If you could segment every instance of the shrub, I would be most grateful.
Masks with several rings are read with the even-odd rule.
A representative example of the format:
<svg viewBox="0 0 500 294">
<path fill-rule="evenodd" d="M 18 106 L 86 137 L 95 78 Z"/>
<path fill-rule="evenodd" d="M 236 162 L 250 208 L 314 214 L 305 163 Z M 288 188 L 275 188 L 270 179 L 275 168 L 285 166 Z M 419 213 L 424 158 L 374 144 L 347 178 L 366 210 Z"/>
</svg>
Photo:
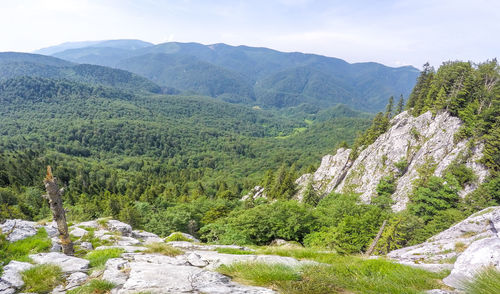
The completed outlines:
<svg viewBox="0 0 500 294">
<path fill-rule="evenodd" d="M 24 292 L 43 293 L 49 293 L 58 285 L 63 281 L 61 268 L 55 265 L 49 264 L 41 264 L 33 267 L 21 273 L 22 278 L 25 284 L 23 290 Z"/>
</svg>

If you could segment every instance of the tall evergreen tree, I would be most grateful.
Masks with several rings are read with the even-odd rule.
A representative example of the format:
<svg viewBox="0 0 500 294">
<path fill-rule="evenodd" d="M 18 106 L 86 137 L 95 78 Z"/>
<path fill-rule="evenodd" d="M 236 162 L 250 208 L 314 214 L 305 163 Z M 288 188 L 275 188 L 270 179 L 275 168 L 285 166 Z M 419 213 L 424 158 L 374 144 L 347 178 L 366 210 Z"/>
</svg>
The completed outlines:
<svg viewBox="0 0 500 294">
<path fill-rule="evenodd" d="M 396 115 L 401 113 L 404 109 L 404 98 L 402 94 L 401 93 L 400 98 L 397 105 L 396 111 Z"/>
</svg>

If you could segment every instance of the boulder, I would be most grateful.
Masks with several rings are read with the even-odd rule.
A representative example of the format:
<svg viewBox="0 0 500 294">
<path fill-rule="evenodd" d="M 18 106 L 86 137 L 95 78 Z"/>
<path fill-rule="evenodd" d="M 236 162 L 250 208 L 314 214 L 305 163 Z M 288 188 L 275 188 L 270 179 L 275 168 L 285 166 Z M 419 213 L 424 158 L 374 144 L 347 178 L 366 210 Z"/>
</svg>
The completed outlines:
<svg viewBox="0 0 500 294">
<path fill-rule="evenodd" d="M 86 250 L 93 250 L 93 246 L 92 243 L 88 242 L 81 242 L 80 244 L 80 248 Z"/>
<path fill-rule="evenodd" d="M 87 230 L 77 227 L 75 227 L 70 230 L 70 234 L 76 237 L 80 238 L 88 234 L 89 232 Z"/>
<path fill-rule="evenodd" d="M 52 252 L 48 253 L 42 253 L 30 255 L 29 256 L 35 263 L 40 264 L 54 264 L 61 267 L 62 271 L 66 273 L 71 273 L 75 272 L 84 271 L 89 268 L 89 261 L 84 259 L 66 255 L 62 253 Z"/>
<path fill-rule="evenodd" d="M 131 236 L 132 234 L 132 227 L 128 224 L 121 222 L 117 220 L 111 220 L 107 221 L 107 226 L 110 231 L 120 232 L 123 236 Z"/>
<path fill-rule="evenodd" d="M 2 233 L 7 235 L 7 241 L 13 242 L 24 239 L 28 237 L 33 236 L 37 233 L 38 230 L 41 226 L 35 222 L 22 220 L 18 219 L 10 219 L 1 224 L 0 223 L 0 228 Z"/>
<path fill-rule="evenodd" d="M 51 239 L 51 243 L 52 243 L 50 251 L 53 252 L 62 252 L 62 246 L 61 246 L 59 238 L 55 237 L 52 237 Z"/>
<path fill-rule="evenodd" d="M 470 281 L 479 272 L 489 267 L 494 267 L 498 270 L 500 270 L 500 238 L 496 237 L 489 238 L 483 239 L 474 242 L 459 256 L 450 275 L 442 281 L 447 285 L 462 290 L 464 282 Z"/>
<path fill-rule="evenodd" d="M 98 220 L 91 220 L 93 221 L 88 221 L 79 223 L 72 226 L 71 228 L 77 227 L 92 228 L 97 229 L 101 227 L 97 221 Z"/>
<path fill-rule="evenodd" d="M 300 243 L 292 241 L 287 241 L 283 239 L 274 239 L 270 244 L 270 246 L 282 247 L 287 248 L 299 248 L 303 247 Z"/>
<path fill-rule="evenodd" d="M 121 286 L 127 281 L 128 277 L 128 272 L 130 269 L 129 262 L 122 258 L 114 258 L 108 260 L 105 265 L 105 270 L 102 276 L 102 279 L 111 282 L 117 286 Z"/>
<path fill-rule="evenodd" d="M 94 249 L 97 250 L 103 250 L 107 249 L 116 248 L 122 249 L 126 252 L 130 253 L 143 251 L 147 250 L 147 248 L 142 246 L 128 246 L 116 245 L 113 245 L 109 246 L 100 246 Z"/>
<path fill-rule="evenodd" d="M 87 280 L 88 279 L 88 275 L 84 273 L 80 272 L 74 272 L 76 273 L 72 273 L 66 280 L 67 283 L 65 287 L 65 290 L 69 290 L 77 287 L 84 284 Z"/>
<path fill-rule="evenodd" d="M 143 231 L 135 230 L 133 231 L 132 232 L 132 237 L 137 239 L 143 242 L 143 244 L 160 243 L 165 241 L 157 235 L 149 232 Z"/>
</svg>

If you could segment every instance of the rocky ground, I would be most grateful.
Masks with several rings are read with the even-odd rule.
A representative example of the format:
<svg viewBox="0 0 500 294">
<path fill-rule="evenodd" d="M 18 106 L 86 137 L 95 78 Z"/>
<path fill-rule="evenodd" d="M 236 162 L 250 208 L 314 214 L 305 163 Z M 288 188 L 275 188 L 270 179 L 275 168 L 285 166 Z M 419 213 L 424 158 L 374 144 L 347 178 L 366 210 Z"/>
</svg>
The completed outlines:
<svg viewBox="0 0 500 294">
<path fill-rule="evenodd" d="M 446 284 L 451 287 L 459 289 L 463 288 L 463 281 L 471 279 L 476 273 L 489 266 L 493 266 L 500 270 L 500 239 L 497 230 L 500 226 L 500 206 L 487 208 L 474 214 L 461 222 L 438 234 L 421 244 L 396 250 L 389 253 L 388 257 L 401 263 L 430 270 L 437 271 L 445 269 L 451 270 L 451 274 L 442 281 Z"/>
<path fill-rule="evenodd" d="M 268 255 L 244 255 L 226 254 L 215 252 L 217 248 L 230 248 L 244 250 L 251 250 L 243 247 L 228 245 L 204 245 L 190 235 L 184 234 L 185 238 L 191 239 L 192 242 L 182 241 L 167 242 L 171 246 L 181 249 L 184 253 L 180 255 L 173 257 L 150 253 L 144 253 L 147 244 L 164 242 L 164 240 L 156 235 L 148 232 L 134 230 L 127 224 L 115 220 L 83 222 L 70 227 L 71 235 L 80 239 L 74 243 L 80 247 L 89 250 L 100 250 L 112 248 L 121 248 L 125 252 L 118 258 L 109 259 L 102 270 L 89 270 L 89 261 L 82 258 L 67 256 L 60 252 L 61 248 L 58 243 L 57 232 L 54 224 L 40 225 L 34 222 L 19 220 L 9 220 L 1 225 L 2 232 L 9 232 L 8 241 L 16 241 L 36 234 L 39 228 L 44 227 L 53 241 L 52 252 L 33 254 L 29 256 L 34 264 L 56 264 L 61 268 L 65 276 L 65 283 L 54 289 L 52 293 L 63 293 L 84 284 L 91 279 L 101 279 L 109 281 L 116 285 L 111 293 L 236 293 L 255 294 L 276 293 L 269 289 L 242 285 L 215 271 L 217 267 L 223 264 L 228 265 L 235 262 L 246 261 L 252 261 L 270 263 L 280 263 L 293 266 L 298 266 L 305 262 L 293 258 Z M 5 268 L 0 280 L 0 294 L 9 294 L 18 292 L 24 285 L 20 272 L 33 267 L 31 263 L 15 261 L 11 261 Z M 91 232 L 100 240 L 107 240 L 110 245 L 93 248 L 91 242 L 83 242 L 85 236 Z"/>
</svg>

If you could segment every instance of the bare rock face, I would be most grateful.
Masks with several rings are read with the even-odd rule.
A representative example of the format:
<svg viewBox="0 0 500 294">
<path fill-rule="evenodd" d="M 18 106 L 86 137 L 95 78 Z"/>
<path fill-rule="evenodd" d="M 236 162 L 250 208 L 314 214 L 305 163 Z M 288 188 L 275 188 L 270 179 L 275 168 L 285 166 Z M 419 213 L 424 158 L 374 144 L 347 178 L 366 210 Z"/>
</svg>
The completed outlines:
<svg viewBox="0 0 500 294">
<path fill-rule="evenodd" d="M 24 262 L 14 261 L 10 261 L 10 263 L 3 268 L 3 273 L 0 279 L 0 293 L 15 293 L 17 289 L 19 289 L 25 284 L 20 274 L 23 271 L 27 270 L 33 266 L 32 264 Z"/>
<path fill-rule="evenodd" d="M 500 238 L 496 237 L 492 237 L 476 241 L 469 246 L 458 258 L 450 275 L 442 281 L 447 285 L 459 289 L 463 289 L 464 282 L 469 281 L 478 273 L 482 270 L 486 269 L 489 267 L 494 267 L 498 270 L 500 270 Z"/>
<path fill-rule="evenodd" d="M 476 213 L 464 220 L 444 231 L 430 238 L 426 242 L 416 245 L 392 251 L 387 256 L 392 259 L 405 264 L 438 263 L 442 264 L 448 261 L 451 263 L 461 254 L 463 250 L 478 240 L 486 238 L 497 237 L 496 228 L 500 228 L 500 206 L 487 208 Z"/>
<path fill-rule="evenodd" d="M 478 184 L 483 182 L 488 174 L 487 168 L 476 161 L 482 157 L 483 146 L 478 146 L 470 150 L 466 140 L 456 143 L 454 141 L 454 135 L 459 129 L 462 124 L 459 118 L 453 117 L 448 113 L 444 112 L 433 116 L 431 112 L 427 112 L 417 117 L 413 117 L 408 112 L 403 112 L 392 119 L 390 129 L 379 137 L 376 141 L 361 152 L 354 162 L 349 161 L 350 149 L 339 149 L 334 156 L 328 155 L 323 158 L 321 165 L 315 173 L 303 175 L 296 182 L 299 186 L 299 192 L 296 197 L 300 199 L 307 184 L 311 180 L 315 190 L 321 194 L 326 195 L 331 192 L 349 192 L 360 193 L 362 201 L 369 203 L 376 193 L 375 188 L 383 177 L 392 174 L 397 175 L 397 187 L 393 197 L 395 201 L 393 211 L 400 211 L 405 209 L 408 202 L 408 195 L 412 189 L 413 182 L 418 176 L 418 168 L 431 159 L 438 164 L 434 175 L 442 176 L 446 168 L 456 159 L 461 156 L 466 158 L 466 165 L 473 170 L 477 177 L 477 182 L 467 187 L 460 193 L 462 197 L 474 190 Z M 401 170 L 400 166 L 403 161 L 407 161 L 407 166 Z"/>
</svg>

